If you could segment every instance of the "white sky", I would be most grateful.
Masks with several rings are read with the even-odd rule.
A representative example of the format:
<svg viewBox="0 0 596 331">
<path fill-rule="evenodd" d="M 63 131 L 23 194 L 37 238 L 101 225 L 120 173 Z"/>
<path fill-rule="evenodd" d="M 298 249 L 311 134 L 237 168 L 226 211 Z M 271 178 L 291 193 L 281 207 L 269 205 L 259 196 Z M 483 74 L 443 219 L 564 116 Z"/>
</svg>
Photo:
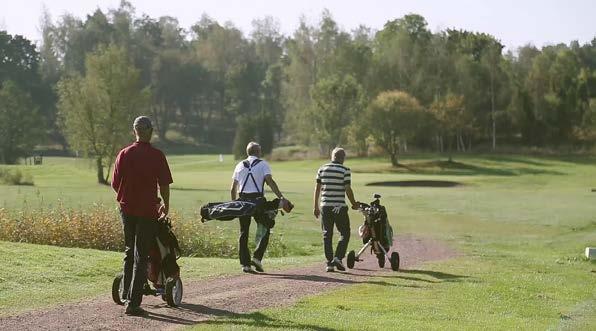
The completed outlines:
<svg viewBox="0 0 596 331">
<path fill-rule="evenodd" d="M 220 22 L 231 21 L 247 34 L 251 28 L 251 20 L 269 15 L 279 19 L 284 34 L 289 35 L 297 27 L 300 15 L 304 14 L 312 24 L 317 22 L 323 9 L 329 9 L 337 23 L 345 30 L 351 30 L 361 24 L 377 29 L 381 28 L 386 21 L 411 13 L 418 13 L 425 17 L 433 31 L 445 28 L 456 28 L 489 33 L 497 37 L 511 50 L 530 42 L 538 47 L 548 44 L 578 40 L 582 43 L 591 41 L 596 35 L 596 0 L 429 0 L 295 0 L 289 1 L 279 0 L 132 0 L 137 15 L 145 13 L 153 17 L 167 15 L 177 17 L 184 28 L 188 28 L 205 13 Z M 0 0 L 0 29 L 5 28 L 10 34 L 21 34 L 34 41 L 40 40 L 39 20 L 44 2 L 54 19 L 67 12 L 83 18 L 97 8 L 117 8 L 120 0 Z"/>
</svg>

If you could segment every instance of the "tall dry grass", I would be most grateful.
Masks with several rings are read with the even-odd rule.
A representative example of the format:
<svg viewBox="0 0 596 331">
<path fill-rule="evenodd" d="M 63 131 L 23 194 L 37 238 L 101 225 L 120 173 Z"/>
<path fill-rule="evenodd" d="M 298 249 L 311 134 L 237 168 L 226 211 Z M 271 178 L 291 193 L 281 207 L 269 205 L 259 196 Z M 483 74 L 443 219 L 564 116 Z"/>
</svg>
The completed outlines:
<svg viewBox="0 0 596 331">
<path fill-rule="evenodd" d="M 60 246 L 65 247 L 73 247 L 115 251 L 122 251 L 124 246 L 122 224 L 118 211 L 101 205 L 96 205 L 86 210 L 77 210 L 65 208 L 10 211 L 6 209 L 0 209 L 0 240 L 7 241 Z M 217 227 L 208 227 L 193 219 L 182 219 L 173 213 L 172 220 L 174 231 L 179 241 L 183 255 L 198 257 L 237 257 L 237 241 L 234 235 L 226 234 L 224 229 Z M 288 254 L 287 246 L 278 238 L 271 238 L 269 250 L 269 256 L 283 256 Z"/>
</svg>

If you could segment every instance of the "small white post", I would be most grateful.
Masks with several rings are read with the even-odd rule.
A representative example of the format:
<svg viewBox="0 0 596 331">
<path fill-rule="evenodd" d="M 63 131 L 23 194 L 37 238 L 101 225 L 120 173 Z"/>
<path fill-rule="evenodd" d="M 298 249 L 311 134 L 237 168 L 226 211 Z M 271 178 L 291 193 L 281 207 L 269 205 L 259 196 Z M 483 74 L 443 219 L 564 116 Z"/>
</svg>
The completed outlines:
<svg viewBox="0 0 596 331">
<path fill-rule="evenodd" d="M 587 258 L 593 260 L 591 259 L 596 259 L 596 247 L 586 247 L 585 254 Z"/>
<path fill-rule="evenodd" d="M 224 161 L 223 154 L 219 154 L 219 161 L 220 163 Z"/>
</svg>

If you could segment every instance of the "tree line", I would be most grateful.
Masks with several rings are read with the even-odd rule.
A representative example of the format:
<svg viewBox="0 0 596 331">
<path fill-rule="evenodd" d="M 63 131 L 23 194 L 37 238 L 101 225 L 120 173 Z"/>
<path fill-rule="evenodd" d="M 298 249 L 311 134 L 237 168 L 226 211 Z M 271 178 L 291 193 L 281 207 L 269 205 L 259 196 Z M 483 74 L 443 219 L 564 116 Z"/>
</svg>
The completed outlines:
<svg viewBox="0 0 596 331">
<path fill-rule="evenodd" d="M 98 168 L 98 181 L 108 181 L 104 169 L 110 165 L 114 154 L 128 140 L 132 118 L 141 113 L 152 116 L 159 142 L 167 143 L 173 136 L 240 155 L 248 139 L 258 139 L 267 154 L 277 145 L 301 144 L 318 147 L 323 154 L 337 145 L 346 145 L 362 156 L 373 146 L 378 146 L 398 165 L 398 153 L 413 148 L 443 151 L 467 151 L 481 145 L 495 150 L 500 144 L 533 146 L 590 145 L 595 141 L 596 99 L 596 38 L 584 45 L 574 42 L 538 48 L 528 45 L 506 52 L 498 39 L 488 34 L 455 29 L 431 32 L 423 16 L 411 14 L 389 21 L 377 32 L 363 25 L 350 32 L 341 29 L 328 11 L 323 12 L 318 23 L 309 25 L 304 18 L 291 36 L 282 35 L 278 21 L 270 17 L 254 20 L 252 29 L 247 36 L 231 23 L 220 23 L 204 14 L 189 30 L 182 28 L 176 18 L 165 16 L 156 18 L 137 14 L 130 4 L 124 1 L 117 7 L 105 12 L 98 9 L 83 19 L 67 14 L 54 21 L 45 12 L 41 19 L 42 41 L 37 46 L 22 37 L 0 31 L 0 163 L 11 163 L 28 154 L 36 144 L 50 141 L 95 158 Z"/>
</svg>

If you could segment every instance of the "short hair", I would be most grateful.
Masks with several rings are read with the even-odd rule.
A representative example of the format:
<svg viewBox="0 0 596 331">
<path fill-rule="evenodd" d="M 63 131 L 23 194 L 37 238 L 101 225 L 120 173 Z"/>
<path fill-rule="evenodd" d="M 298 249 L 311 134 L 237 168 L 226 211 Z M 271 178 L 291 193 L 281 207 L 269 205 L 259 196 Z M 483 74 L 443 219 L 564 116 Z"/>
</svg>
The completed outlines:
<svg viewBox="0 0 596 331">
<path fill-rule="evenodd" d="M 134 120 L 133 124 L 133 128 L 137 130 L 144 131 L 151 129 L 152 129 L 152 123 L 150 118 L 146 116 L 139 116 Z"/>
<path fill-rule="evenodd" d="M 258 152 L 261 150 L 261 146 L 256 142 L 252 141 L 247 144 L 246 151 L 247 155 L 252 156 L 257 156 Z"/>
<path fill-rule="evenodd" d="M 338 158 L 345 159 L 346 153 L 344 149 L 340 147 L 337 147 L 333 149 L 331 153 L 331 159 L 334 161 L 338 159 Z"/>
</svg>

